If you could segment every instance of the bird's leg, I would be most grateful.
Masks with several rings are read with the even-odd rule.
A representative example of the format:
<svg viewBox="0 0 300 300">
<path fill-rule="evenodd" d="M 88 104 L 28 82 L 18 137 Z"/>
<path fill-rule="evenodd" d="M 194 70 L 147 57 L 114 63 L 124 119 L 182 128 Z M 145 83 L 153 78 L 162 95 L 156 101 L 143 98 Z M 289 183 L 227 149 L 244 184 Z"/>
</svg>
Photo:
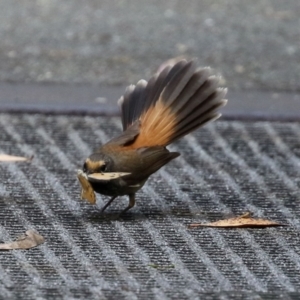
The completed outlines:
<svg viewBox="0 0 300 300">
<path fill-rule="evenodd" d="M 129 203 L 127 207 L 119 214 L 122 215 L 126 212 L 133 207 L 134 207 L 135 203 L 135 194 L 129 194 Z"/>
<path fill-rule="evenodd" d="M 102 213 L 106 210 L 107 207 L 111 205 L 111 204 L 117 196 L 113 196 L 104 206 L 101 210 L 101 214 Z"/>
</svg>

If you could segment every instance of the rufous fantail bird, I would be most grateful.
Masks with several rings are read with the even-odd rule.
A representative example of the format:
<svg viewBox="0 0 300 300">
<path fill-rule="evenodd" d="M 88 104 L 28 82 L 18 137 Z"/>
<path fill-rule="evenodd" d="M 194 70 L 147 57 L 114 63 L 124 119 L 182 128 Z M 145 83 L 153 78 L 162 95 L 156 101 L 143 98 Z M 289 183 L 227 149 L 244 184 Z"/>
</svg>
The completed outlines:
<svg viewBox="0 0 300 300">
<path fill-rule="evenodd" d="M 165 147 L 170 144 L 207 123 L 220 117 L 218 109 L 228 103 L 224 98 L 228 89 L 219 87 L 219 77 L 212 75 L 209 67 L 197 68 L 196 61 L 181 60 L 174 65 L 166 65 L 164 69 L 155 74 L 149 81 L 141 80 L 135 85 L 128 86 L 124 94 L 118 101 L 121 108 L 123 131 L 120 135 L 112 139 L 88 157 L 84 163 L 82 171 L 94 191 L 101 194 L 111 196 L 111 198 L 103 208 L 102 212 L 111 204 L 116 197 L 124 195 L 129 195 L 129 205 L 121 212 L 123 213 L 135 206 L 135 193 L 143 187 L 149 176 L 157 171 L 163 166 L 181 154 L 177 152 L 171 152 Z M 113 174 L 109 179 L 101 180 L 91 175 L 99 173 L 104 175 Z M 115 174 L 121 174 L 118 178 Z"/>
</svg>

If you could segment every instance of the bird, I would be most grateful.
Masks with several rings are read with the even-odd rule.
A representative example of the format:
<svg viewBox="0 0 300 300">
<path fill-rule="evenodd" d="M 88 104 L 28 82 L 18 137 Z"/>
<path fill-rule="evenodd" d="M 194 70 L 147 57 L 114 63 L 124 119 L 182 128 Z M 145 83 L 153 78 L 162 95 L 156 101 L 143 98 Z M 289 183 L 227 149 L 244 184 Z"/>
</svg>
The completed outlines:
<svg viewBox="0 0 300 300">
<path fill-rule="evenodd" d="M 111 197 L 101 210 L 102 214 L 117 197 L 127 195 L 129 199 L 128 205 L 120 212 L 123 214 L 135 206 L 136 198 L 136 192 L 141 189 L 150 176 L 172 160 L 178 157 L 181 153 L 168 151 L 167 146 L 200 127 L 220 117 L 219 109 L 228 103 L 226 97 L 227 88 L 220 86 L 220 76 L 213 75 L 210 67 L 198 67 L 196 59 L 189 60 L 181 59 L 177 62 L 167 64 L 147 81 L 142 79 L 138 81 L 136 85 L 129 85 L 126 89 L 124 95 L 119 99 L 118 103 L 121 109 L 121 115 L 123 131 L 119 136 L 113 138 L 99 148 L 85 160 L 81 171 L 86 177 L 93 190 L 97 193 Z M 99 173 L 104 175 L 121 172 L 120 177 L 115 177 L 110 180 L 100 180 L 90 175 Z"/>
</svg>

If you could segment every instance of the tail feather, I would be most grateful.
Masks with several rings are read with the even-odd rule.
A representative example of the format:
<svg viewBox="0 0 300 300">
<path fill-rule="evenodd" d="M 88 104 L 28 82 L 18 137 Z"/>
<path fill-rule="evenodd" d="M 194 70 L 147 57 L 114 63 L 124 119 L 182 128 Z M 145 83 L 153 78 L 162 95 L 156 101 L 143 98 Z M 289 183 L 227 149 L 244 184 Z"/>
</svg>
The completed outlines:
<svg viewBox="0 0 300 300">
<path fill-rule="evenodd" d="M 197 69 L 196 71 L 192 77 L 179 96 L 176 101 L 177 102 L 173 104 L 173 111 L 178 111 L 183 108 L 183 106 L 187 104 L 188 101 L 192 99 L 191 97 L 192 97 L 208 78 L 210 74 L 210 69 L 208 68 Z"/>
<path fill-rule="evenodd" d="M 199 108 L 199 111 L 195 111 L 184 118 L 180 119 L 182 120 L 177 126 L 179 127 L 175 131 L 174 135 L 172 137 L 172 142 L 188 134 L 188 133 L 212 120 L 218 119 L 221 115 L 220 113 L 216 113 L 218 109 L 226 105 L 227 101 L 228 100 L 215 98 L 213 100 L 208 102 Z M 160 139 L 166 139 L 169 135 L 167 130 L 171 128 L 165 128 L 165 136 L 161 136 Z"/>
<path fill-rule="evenodd" d="M 121 107 L 122 113 L 122 117 L 123 129 L 124 131 L 135 122 L 139 118 L 142 113 L 147 111 L 151 106 L 155 105 L 155 103 L 159 98 L 164 89 L 174 76 L 184 68 L 186 64 L 186 60 L 182 60 L 173 66 L 166 66 L 160 73 L 156 74 L 150 79 L 148 83 L 144 80 L 141 80 L 148 85 L 143 89 L 138 88 L 136 91 L 136 86 L 131 85 L 126 88 L 125 95 L 120 98 L 118 102 Z M 133 107 L 135 107 L 138 114 L 134 115 L 129 112 L 133 110 Z M 142 101 L 138 101 L 138 99 L 143 99 Z M 136 105 L 138 102 L 138 108 Z"/>
<path fill-rule="evenodd" d="M 129 86 L 120 101 L 122 112 L 122 119 L 124 131 L 138 120 L 140 124 L 140 132 L 131 147 L 135 148 L 155 146 L 165 146 L 210 121 L 218 118 L 221 115 L 216 111 L 228 102 L 224 98 L 228 89 L 219 88 L 219 78 L 215 76 L 211 76 L 211 72 L 210 68 L 205 68 L 197 69 L 195 60 L 190 61 L 182 60 L 173 66 L 168 66 L 161 72 L 150 79 L 148 83 L 143 80 L 139 81 L 136 86 Z"/>
<path fill-rule="evenodd" d="M 174 102 L 190 80 L 194 73 L 195 73 L 196 65 L 194 61 L 187 62 L 183 60 L 178 63 L 172 68 L 167 76 L 161 93 L 157 94 L 158 95 L 158 99 L 153 107 L 146 111 L 144 111 L 144 115 L 140 116 L 144 124 L 148 124 L 144 128 L 144 133 L 149 136 L 157 126 L 160 121 L 160 119 L 164 119 L 160 125 L 162 125 L 163 131 L 166 131 L 167 125 L 172 128 L 173 122 L 168 122 L 169 109 L 171 106 L 173 111 Z"/>
<path fill-rule="evenodd" d="M 165 100 L 164 101 L 166 106 L 170 105 L 174 102 L 185 87 L 187 84 L 191 79 L 191 78 L 194 74 L 196 69 L 196 65 L 194 61 L 190 61 L 183 66 L 171 79 L 163 90 L 163 91 L 160 97 Z"/>
<path fill-rule="evenodd" d="M 224 98 L 226 94 L 227 90 L 228 89 L 224 89 L 218 88 L 211 94 L 207 94 L 207 96 L 202 98 L 202 97 L 191 99 L 190 100 L 181 110 L 177 112 L 178 117 L 180 126 L 184 126 L 188 121 L 202 115 L 203 114 L 207 114 L 210 108 L 214 107 L 216 105 L 220 104 L 220 106 L 225 106 L 226 102 L 224 104 Z M 216 109 L 219 107 L 217 105 Z"/>
<path fill-rule="evenodd" d="M 218 119 L 221 115 L 220 113 L 216 112 L 217 109 L 225 105 L 226 105 L 227 101 L 225 99 L 224 102 L 214 106 L 202 115 L 196 118 L 195 118 L 188 123 L 178 129 L 172 137 L 172 142 L 186 135 L 192 131 L 193 131 L 199 127 L 204 125 L 209 122 Z"/>
<path fill-rule="evenodd" d="M 195 74 L 197 79 L 197 85 L 191 87 L 191 83 L 187 85 L 178 98 L 174 103 L 172 107 L 172 112 L 177 114 L 178 123 L 189 115 L 194 114 L 200 115 L 200 112 L 205 112 L 202 107 L 206 105 L 205 104 L 215 100 L 221 100 L 227 94 L 227 89 L 218 88 L 219 83 L 219 79 L 214 76 L 209 76 L 209 71 L 211 71 L 207 68 L 201 70 Z M 202 75 L 199 78 L 199 73 Z M 206 71 L 204 72 L 201 74 L 202 71 Z"/>
<path fill-rule="evenodd" d="M 140 80 L 137 84 L 135 88 L 132 93 L 132 96 L 133 102 L 131 107 L 129 107 L 128 112 L 128 119 L 136 119 L 139 117 L 140 111 L 141 108 L 139 106 L 143 103 L 144 99 L 143 100 L 145 88 L 147 85 L 147 81 L 143 80 Z"/>
<path fill-rule="evenodd" d="M 131 105 L 135 102 L 133 98 L 132 99 L 132 95 L 135 89 L 135 85 L 130 85 L 126 88 L 125 93 L 118 101 L 118 103 L 122 108 L 122 117 L 123 129 L 126 120 L 129 119 L 130 113 L 130 108 L 128 104 L 131 103 Z"/>
</svg>

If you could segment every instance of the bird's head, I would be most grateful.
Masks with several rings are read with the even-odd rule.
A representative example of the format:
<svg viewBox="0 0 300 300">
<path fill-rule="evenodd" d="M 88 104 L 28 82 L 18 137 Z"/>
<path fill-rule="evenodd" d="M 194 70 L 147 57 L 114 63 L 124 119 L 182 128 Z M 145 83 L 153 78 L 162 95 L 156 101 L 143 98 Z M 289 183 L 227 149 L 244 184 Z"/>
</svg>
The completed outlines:
<svg viewBox="0 0 300 300">
<path fill-rule="evenodd" d="M 112 170 L 112 166 L 113 164 L 112 159 L 108 156 L 102 153 L 92 153 L 86 160 L 83 165 L 83 172 L 87 174 L 87 175 L 95 173 L 100 173 L 109 172 Z"/>
</svg>

